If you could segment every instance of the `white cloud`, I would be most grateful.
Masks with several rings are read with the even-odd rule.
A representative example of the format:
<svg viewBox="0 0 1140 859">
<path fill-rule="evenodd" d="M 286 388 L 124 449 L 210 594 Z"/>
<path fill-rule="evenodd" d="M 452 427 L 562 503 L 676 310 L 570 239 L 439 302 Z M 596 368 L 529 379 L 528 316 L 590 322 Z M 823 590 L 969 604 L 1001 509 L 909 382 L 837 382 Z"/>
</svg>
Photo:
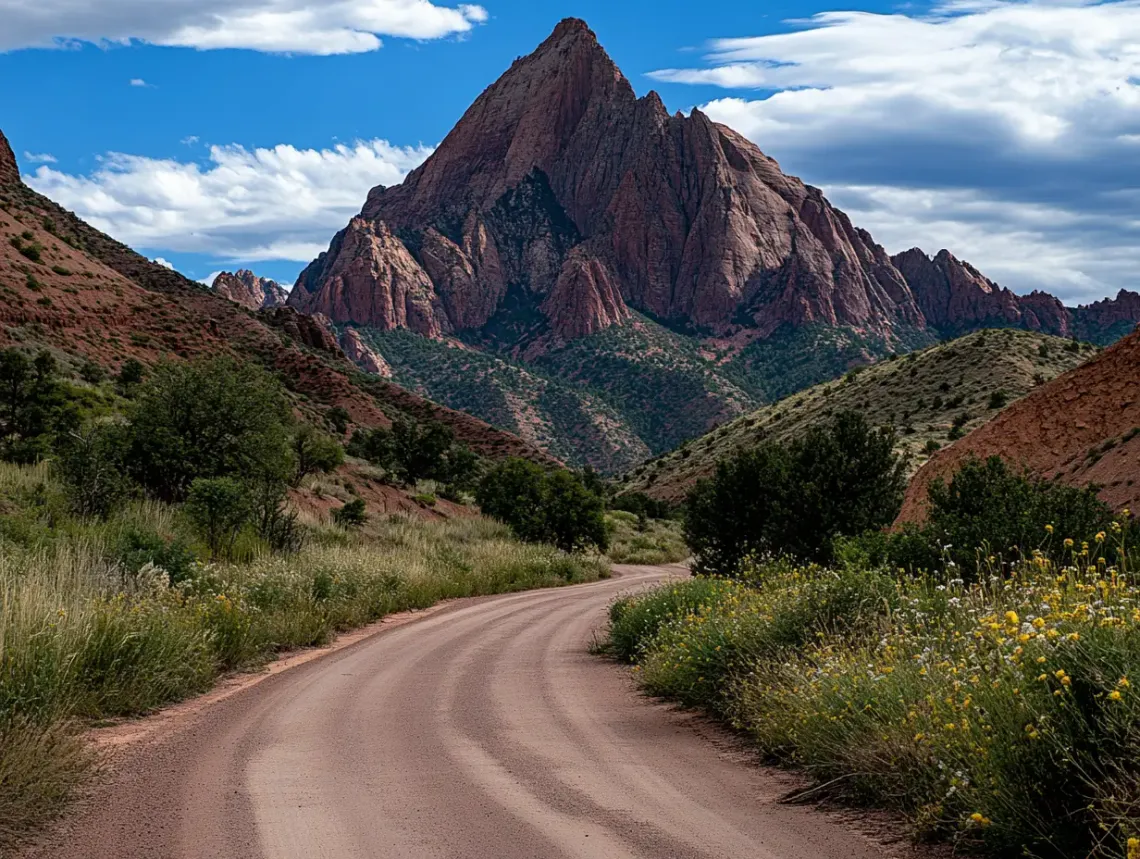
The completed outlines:
<svg viewBox="0 0 1140 859">
<path fill-rule="evenodd" d="M 186 137 L 181 139 L 180 143 L 187 146 L 193 146 L 199 142 L 199 137 L 195 135 L 190 135 Z"/>
<path fill-rule="evenodd" d="M 100 167 L 89 176 L 72 175 L 44 166 L 25 179 L 29 185 L 73 211 L 99 229 L 134 247 L 186 253 L 196 253 L 237 262 L 280 260 L 308 262 L 327 247 L 332 235 L 360 210 L 368 189 L 378 184 L 397 184 L 432 152 L 428 147 L 398 147 L 380 139 L 320 150 L 300 149 L 287 145 L 249 151 L 239 146 L 212 146 L 208 165 L 114 153 L 104 156 Z"/>
<path fill-rule="evenodd" d="M 215 280 L 222 273 L 220 270 L 212 272 L 205 278 L 197 282 L 212 288 Z"/>
<path fill-rule="evenodd" d="M 326 55 L 374 51 L 381 47 L 381 35 L 429 40 L 466 32 L 489 19 L 485 8 L 476 5 L 440 6 L 428 0 L 101 0 L 96 4 L 85 0 L 0 0 L 0 12 L 5 22 L 0 34 L 0 51 L 31 47 L 50 47 L 75 41 L 126 44 L 136 40 L 158 45 L 201 49 L 241 48 L 262 51 Z"/>
<path fill-rule="evenodd" d="M 24 159 L 30 162 L 43 164 L 56 163 L 57 159 L 49 153 L 35 153 L 24 151 Z"/>
<path fill-rule="evenodd" d="M 751 38 L 722 39 L 712 43 L 705 68 L 662 70 L 651 75 L 659 80 L 762 90 L 756 98 L 727 97 L 703 107 L 712 118 L 741 130 L 793 172 L 802 174 L 840 199 L 846 197 L 869 207 L 851 213 L 892 250 L 923 243 L 932 252 L 945 245 L 1018 291 L 1050 285 L 1069 301 L 1139 285 L 1140 227 L 1129 195 L 1140 185 L 1140 0 L 1024 0 L 957 0 L 922 14 L 825 13 L 797 23 L 791 32 Z"/>
<path fill-rule="evenodd" d="M 173 270 L 175 269 L 174 265 L 162 257 L 160 256 L 155 258 L 151 261 L 161 266 L 168 269 Z"/>
<path fill-rule="evenodd" d="M 129 81 L 129 85 L 132 87 L 143 88 L 148 88 L 152 86 L 143 79 L 139 78 L 134 78 Z"/>
</svg>

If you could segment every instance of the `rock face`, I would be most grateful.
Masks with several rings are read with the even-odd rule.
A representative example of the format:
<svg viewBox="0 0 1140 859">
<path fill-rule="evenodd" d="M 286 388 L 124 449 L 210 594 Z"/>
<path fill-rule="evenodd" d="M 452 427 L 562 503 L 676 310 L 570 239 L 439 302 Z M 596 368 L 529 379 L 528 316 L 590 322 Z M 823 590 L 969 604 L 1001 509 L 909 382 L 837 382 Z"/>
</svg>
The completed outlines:
<svg viewBox="0 0 1140 859">
<path fill-rule="evenodd" d="M 349 327 L 345 329 L 340 338 L 340 346 L 346 356 L 366 372 L 386 378 L 393 378 L 393 372 L 389 364 L 379 353 L 364 342 L 356 328 Z"/>
<path fill-rule="evenodd" d="M 1065 337 L 1072 336 L 1106 345 L 1130 332 L 1140 320 L 1140 294 L 1122 289 L 1115 299 L 1105 299 L 1090 305 L 1068 308 L 1052 295 L 1038 290 L 1019 296 L 986 278 L 974 267 L 944 249 L 931 259 L 922 249 L 914 248 L 892 257 L 893 263 L 905 278 L 928 324 L 944 335 L 954 336 L 984 327 L 1017 327 Z"/>
<path fill-rule="evenodd" d="M 0 186 L 20 183 L 20 174 L 14 154 L 5 136 L 0 131 Z"/>
<path fill-rule="evenodd" d="M 223 272 L 216 277 L 212 288 L 220 295 L 253 311 L 284 306 L 288 298 L 288 292 L 272 279 L 259 277 L 249 270 L 243 269 L 235 273 Z"/>
<path fill-rule="evenodd" d="M 410 329 L 428 335 L 483 328 L 507 306 L 540 314 L 553 337 L 566 341 L 626 321 L 632 307 L 660 319 L 720 334 L 754 327 L 762 336 L 785 324 L 838 323 L 889 337 L 896 326 L 923 327 L 924 319 L 905 281 L 886 253 L 814 189 L 785 174 L 749 140 L 699 113 L 669 115 L 655 92 L 639 99 L 583 21 L 568 18 L 532 55 L 521 59 L 480 96 L 434 154 L 399 187 L 372 189 L 361 214 L 301 276 L 289 302 L 300 310 L 327 313 L 334 321 Z"/>
</svg>

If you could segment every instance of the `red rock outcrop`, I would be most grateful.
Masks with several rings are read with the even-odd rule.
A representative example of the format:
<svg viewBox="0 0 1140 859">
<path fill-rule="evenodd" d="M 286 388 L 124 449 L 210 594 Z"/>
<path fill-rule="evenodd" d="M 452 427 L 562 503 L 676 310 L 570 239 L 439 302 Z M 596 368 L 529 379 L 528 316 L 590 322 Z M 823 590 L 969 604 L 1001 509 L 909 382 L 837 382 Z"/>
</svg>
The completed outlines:
<svg viewBox="0 0 1140 859">
<path fill-rule="evenodd" d="M 1116 297 L 1073 308 L 1066 307 L 1055 297 L 1037 289 L 1025 295 L 1017 295 L 982 275 L 974 266 L 943 249 L 932 260 L 922 249 L 914 248 L 892 257 L 893 263 L 905 278 L 927 322 L 943 334 L 955 335 L 989 326 L 1011 326 L 1062 336 L 1074 336 L 1104 345 L 1111 343 L 1132 330 L 1140 320 L 1140 294 L 1122 289 Z"/>
<path fill-rule="evenodd" d="M 276 282 L 270 279 L 259 277 L 249 270 L 243 268 L 235 273 L 223 272 L 217 275 L 212 286 L 213 290 L 220 295 L 251 310 L 258 310 L 284 306 L 288 298 L 288 292 Z"/>
<path fill-rule="evenodd" d="M 347 327 L 340 337 L 340 346 L 346 356 L 364 371 L 385 378 L 392 378 L 393 372 L 389 364 L 379 353 L 364 342 L 356 328 Z"/>
<path fill-rule="evenodd" d="M 371 326 L 385 330 L 404 328 L 434 338 L 450 328 L 442 303 L 430 278 L 402 241 L 393 234 L 386 223 L 357 217 L 334 240 L 331 248 L 303 272 L 290 296 L 289 305 L 305 313 L 323 313 L 335 322 Z"/>
<path fill-rule="evenodd" d="M 545 315 L 555 336 L 568 339 L 625 321 L 629 307 L 719 333 L 738 329 L 742 321 L 766 334 L 785 323 L 844 324 L 891 337 L 896 325 L 923 326 L 924 320 L 904 280 L 885 252 L 812 188 L 785 174 L 749 140 L 700 113 L 669 115 L 655 92 L 640 99 L 582 20 L 568 19 L 531 55 L 521 59 L 479 97 L 433 155 L 398 187 L 372 189 L 361 215 L 301 277 L 289 300 L 296 308 L 323 311 L 338 322 L 409 327 L 427 334 L 485 326 L 512 289 Z M 417 294 L 421 311 L 400 317 L 401 295 Z"/>
<path fill-rule="evenodd" d="M 950 477 L 968 457 L 1000 456 L 1015 466 L 1023 466 L 1041 476 L 1076 485 L 1096 484 L 1103 499 L 1117 508 L 1140 508 L 1140 436 L 1132 432 L 1140 423 L 1140 332 L 1131 334 L 1090 361 L 1046 384 L 1004 410 L 994 419 L 935 455 L 917 474 L 908 489 L 899 522 L 921 521 L 926 513 L 927 493 L 932 480 Z"/>
<path fill-rule="evenodd" d="M 895 265 L 904 276 L 927 322 L 941 332 L 952 333 L 988 326 L 1020 326 L 1024 320 L 1018 296 L 988 279 L 969 263 L 958 259 L 947 250 L 942 250 L 932 260 L 922 249 L 914 248 L 891 258 Z"/>
<path fill-rule="evenodd" d="M 5 136 L 0 131 L 0 186 L 21 183 L 18 166 L 13 152 Z"/>
<path fill-rule="evenodd" d="M 1120 290 L 1115 298 L 1107 298 L 1091 304 L 1077 307 L 1072 313 L 1077 335 L 1086 340 L 1096 340 L 1098 335 L 1102 335 L 1107 332 L 1109 336 L 1126 334 L 1134 328 L 1140 320 L 1140 293 L 1127 290 Z"/>
</svg>

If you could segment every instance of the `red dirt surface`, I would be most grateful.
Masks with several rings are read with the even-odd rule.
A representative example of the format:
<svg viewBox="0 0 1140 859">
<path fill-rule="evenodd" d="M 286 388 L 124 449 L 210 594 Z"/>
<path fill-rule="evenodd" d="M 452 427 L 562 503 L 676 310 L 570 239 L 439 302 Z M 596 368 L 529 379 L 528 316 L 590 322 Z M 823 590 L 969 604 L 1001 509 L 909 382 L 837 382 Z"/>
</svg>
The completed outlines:
<svg viewBox="0 0 1140 859">
<path fill-rule="evenodd" d="M 1140 330 L 1131 334 L 1090 361 L 1048 383 L 1014 404 L 988 423 L 937 454 L 917 474 L 909 487 L 898 523 L 923 520 L 928 488 L 935 478 L 948 479 L 971 455 L 983 458 L 997 455 L 1038 475 L 1078 486 L 1092 484 L 1100 486 L 1100 497 L 1116 509 L 1140 507 L 1140 432 L 1132 433 L 1140 424 Z"/>
</svg>

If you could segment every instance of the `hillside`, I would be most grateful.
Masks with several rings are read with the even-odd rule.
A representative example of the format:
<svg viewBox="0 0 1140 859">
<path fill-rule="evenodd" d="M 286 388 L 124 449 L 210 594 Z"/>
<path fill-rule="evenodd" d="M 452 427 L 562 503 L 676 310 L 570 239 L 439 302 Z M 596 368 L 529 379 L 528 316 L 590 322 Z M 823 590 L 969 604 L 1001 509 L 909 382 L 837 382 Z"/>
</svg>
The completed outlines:
<svg viewBox="0 0 1140 859">
<path fill-rule="evenodd" d="M 994 419 L 1006 406 L 1091 357 L 1095 350 L 1091 345 L 1076 347 L 1072 341 L 1043 334 L 1007 329 L 987 330 L 850 373 L 838 380 L 818 385 L 731 422 L 669 454 L 628 472 L 621 484 L 625 491 L 640 491 L 659 499 L 677 503 L 699 479 L 712 475 L 717 461 L 738 449 L 767 440 L 785 440 L 843 410 L 862 411 L 873 425 L 894 425 L 900 433 L 900 452 L 910 456 L 913 469 L 929 459 L 929 452 L 950 444 L 951 436 L 983 426 Z"/>
<path fill-rule="evenodd" d="M 1039 475 L 1075 485 L 1093 484 L 1101 487 L 1100 496 L 1113 507 L 1138 509 L 1140 498 L 1140 332 L 1135 332 L 1083 365 L 1037 389 L 986 424 L 938 454 L 920 470 L 910 486 L 899 521 L 916 521 L 922 518 L 927 489 L 935 478 L 949 476 L 969 456 L 1000 456 Z"/>
<path fill-rule="evenodd" d="M 87 360 L 113 371 L 129 357 L 150 363 L 168 355 L 186 358 L 205 354 L 230 353 L 256 361 L 277 373 L 287 386 L 298 409 L 315 416 L 336 405 L 346 408 L 355 424 L 385 427 L 402 414 L 434 419 L 452 426 L 458 438 L 480 453 L 494 457 L 517 455 L 548 463 L 552 458 L 534 447 L 471 416 L 438 406 L 383 380 L 369 376 L 348 361 L 329 333 L 313 320 L 285 307 L 254 313 L 171 270 L 154 263 L 98 231 L 58 205 L 21 184 L 6 138 L 0 138 L 0 344 L 48 348 L 74 372 Z"/>
</svg>

